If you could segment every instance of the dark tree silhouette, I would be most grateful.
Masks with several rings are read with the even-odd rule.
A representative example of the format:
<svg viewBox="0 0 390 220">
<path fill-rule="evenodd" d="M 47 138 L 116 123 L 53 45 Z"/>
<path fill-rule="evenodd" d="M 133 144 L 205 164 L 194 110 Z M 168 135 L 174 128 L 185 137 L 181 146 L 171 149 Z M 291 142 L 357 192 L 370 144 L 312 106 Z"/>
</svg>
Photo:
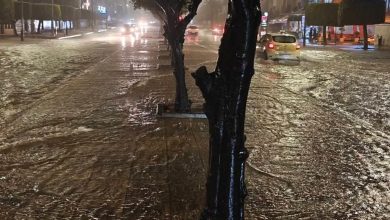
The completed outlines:
<svg viewBox="0 0 390 220">
<path fill-rule="evenodd" d="M 228 7 L 228 16 L 225 25 L 225 32 L 221 41 L 218 63 L 214 72 L 209 73 L 205 67 L 200 68 L 192 74 L 205 99 L 204 109 L 209 121 L 209 131 L 210 135 L 209 146 L 209 167 L 207 183 L 207 206 L 202 215 L 202 219 L 206 220 L 235 220 L 244 218 L 244 199 L 246 195 L 245 178 L 245 162 L 249 154 L 244 145 L 245 140 L 244 129 L 246 105 L 251 79 L 254 73 L 254 61 L 256 46 L 256 41 L 260 19 L 260 5 L 258 0 L 229 0 Z"/>
<path fill-rule="evenodd" d="M 172 56 L 174 67 L 174 74 L 176 82 L 175 110 L 179 112 L 186 112 L 190 111 L 190 102 L 188 97 L 185 79 L 185 71 L 183 49 L 184 37 L 185 31 L 188 25 L 197 13 L 198 7 L 202 0 L 131 0 L 134 4 L 134 8 L 143 8 L 150 11 L 155 16 L 164 23 L 164 37 L 167 39 L 172 51 Z M 180 16 L 184 16 L 182 20 Z"/>
</svg>

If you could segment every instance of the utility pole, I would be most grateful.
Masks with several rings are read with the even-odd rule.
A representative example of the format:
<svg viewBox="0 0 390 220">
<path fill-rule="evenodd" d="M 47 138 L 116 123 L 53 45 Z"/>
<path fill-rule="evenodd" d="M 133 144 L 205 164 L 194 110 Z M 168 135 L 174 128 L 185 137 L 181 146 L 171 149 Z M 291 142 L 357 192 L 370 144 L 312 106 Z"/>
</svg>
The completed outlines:
<svg viewBox="0 0 390 220">
<path fill-rule="evenodd" d="M 95 29 L 95 21 L 94 6 L 94 0 L 91 0 L 91 8 L 92 16 L 91 14 L 92 20 L 92 31 L 96 30 Z"/>
<path fill-rule="evenodd" d="M 52 7 L 51 8 L 51 28 L 52 36 L 53 36 L 55 35 L 54 30 L 54 0 L 52 0 L 51 3 Z"/>
<path fill-rule="evenodd" d="M 21 3 L 21 39 L 20 37 L 21 41 L 24 41 L 24 0 L 22 0 Z"/>
<path fill-rule="evenodd" d="M 80 6 L 79 15 L 79 30 L 81 30 L 81 21 L 82 17 L 81 19 L 82 11 L 82 2 L 83 1 L 79 0 L 79 8 Z"/>
<path fill-rule="evenodd" d="M 32 13 L 32 8 L 33 2 L 32 4 L 31 0 L 29 0 L 29 7 L 30 23 L 30 27 L 31 25 L 30 30 L 31 33 L 35 32 L 35 26 Z"/>
</svg>

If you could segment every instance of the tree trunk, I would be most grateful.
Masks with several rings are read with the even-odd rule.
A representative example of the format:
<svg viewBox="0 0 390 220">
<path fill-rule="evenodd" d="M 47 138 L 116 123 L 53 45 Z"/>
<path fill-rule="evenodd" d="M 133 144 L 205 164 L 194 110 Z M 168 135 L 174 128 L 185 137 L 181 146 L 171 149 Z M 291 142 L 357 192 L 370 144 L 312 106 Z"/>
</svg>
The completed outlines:
<svg viewBox="0 0 390 220">
<path fill-rule="evenodd" d="M 19 36 L 17 32 L 16 26 L 16 22 L 15 20 L 12 24 L 13 32 L 14 32 L 14 36 Z"/>
<path fill-rule="evenodd" d="M 31 33 L 35 32 L 35 24 L 33 19 L 31 19 L 30 22 L 31 29 Z"/>
<path fill-rule="evenodd" d="M 68 21 L 65 21 L 65 34 L 67 37 L 68 33 Z"/>
<path fill-rule="evenodd" d="M 41 21 L 43 24 L 43 21 L 39 20 L 38 23 L 38 27 L 37 32 L 40 33 L 41 33 Z M 42 27 L 42 29 L 43 29 L 43 28 Z"/>
<path fill-rule="evenodd" d="M 368 50 L 368 34 L 367 25 L 365 25 L 367 24 L 363 25 L 364 40 L 364 50 Z"/>
<path fill-rule="evenodd" d="M 204 66 L 192 74 L 206 101 L 204 109 L 208 119 L 210 136 L 209 145 L 209 169 L 208 173 L 206 207 L 202 215 L 203 220 L 235 220 L 244 219 L 244 199 L 247 194 L 245 184 L 245 163 L 248 153 L 244 145 L 245 139 L 244 131 L 246 103 L 251 80 L 254 70 L 254 61 L 259 23 L 261 14 L 259 0 L 242 1 L 238 0 L 231 0 L 229 4 L 229 13 L 225 26 L 225 32 L 221 41 L 217 66 L 215 72 L 209 74 Z"/>
<path fill-rule="evenodd" d="M 174 74 L 176 82 L 175 110 L 178 112 L 189 112 L 190 110 L 190 102 L 188 96 L 185 79 L 185 75 L 184 56 L 182 49 L 182 45 L 180 42 L 177 38 L 178 37 L 174 37 L 171 35 L 177 35 L 177 33 L 172 33 L 171 31 L 170 36 L 169 43 L 171 47 L 172 55 L 172 63 L 174 67 Z"/>
<path fill-rule="evenodd" d="M 4 24 L 0 24 L 0 34 L 4 34 L 5 31 Z"/>
<path fill-rule="evenodd" d="M 305 21 L 303 29 L 303 46 L 306 46 L 306 21 Z"/>
<path fill-rule="evenodd" d="M 29 30 L 29 26 L 28 21 L 26 18 L 24 21 L 24 31 L 28 32 Z"/>
<path fill-rule="evenodd" d="M 322 28 L 323 30 L 322 36 L 323 34 L 322 38 L 323 36 L 323 44 L 326 45 L 327 45 L 326 30 L 326 26 L 322 26 L 324 27 Z"/>
<path fill-rule="evenodd" d="M 35 28 L 34 19 L 32 17 L 32 7 L 31 0 L 29 2 L 29 10 L 30 24 L 31 28 L 30 32 L 32 33 L 35 32 Z"/>
</svg>

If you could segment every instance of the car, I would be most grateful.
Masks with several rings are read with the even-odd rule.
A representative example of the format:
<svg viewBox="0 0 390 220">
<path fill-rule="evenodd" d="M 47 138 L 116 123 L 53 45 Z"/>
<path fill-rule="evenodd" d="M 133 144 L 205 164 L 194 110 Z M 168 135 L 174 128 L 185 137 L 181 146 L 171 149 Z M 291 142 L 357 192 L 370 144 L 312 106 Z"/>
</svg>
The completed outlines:
<svg viewBox="0 0 390 220">
<path fill-rule="evenodd" d="M 186 31 L 187 35 L 197 35 L 199 34 L 199 30 L 198 26 L 194 25 L 190 25 L 188 26 Z"/>
<path fill-rule="evenodd" d="M 135 33 L 136 29 L 137 28 L 135 24 L 124 24 L 122 28 L 121 27 L 121 31 L 122 35 L 127 35 Z"/>
<path fill-rule="evenodd" d="M 224 26 L 222 25 L 216 25 L 214 26 L 213 26 L 211 30 L 213 36 L 214 35 L 223 35 L 224 31 Z"/>
<path fill-rule="evenodd" d="M 284 59 L 289 60 L 300 60 L 300 46 L 295 36 L 290 34 L 282 33 L 269 33 L 262 36 L 258 44 L 258 48 L 259 48 L 265 60 L 269 59 L 276 60 Z"/>
</svg>

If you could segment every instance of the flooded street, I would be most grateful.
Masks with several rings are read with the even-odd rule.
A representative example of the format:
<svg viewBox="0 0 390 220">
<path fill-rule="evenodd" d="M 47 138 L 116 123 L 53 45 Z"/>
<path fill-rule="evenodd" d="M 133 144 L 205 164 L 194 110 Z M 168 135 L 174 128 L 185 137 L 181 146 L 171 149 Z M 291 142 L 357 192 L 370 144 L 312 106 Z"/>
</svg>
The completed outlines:
<svg viewBox="0 0 390 220">
<path fill-rule="evenodd" d="M 203 206 L 208 158 L 208 129 L 206 119 L 162 119 L 155 116 L 156 104 L 173 102 L 175 87 L 166 47 L 156 33 L 144 37 L 122 36 L 116 30 L 73 39 L 32 41 L 22 44 L 0 46 L 0 219 L 198 219 Z M 300 63 L 265 61 L 256 57 L 256 73 L 252 80 L 247 109 L 246 145 L 250 152 L 247 167 L 247 185 L 249 194 L 246 200 L 246 219 L 390 219 L 390 51 L 364 51 L 340 49 L 308 48 L 302 50 L 302 59 Z M 203 31 L 199 37 L 187 39 L 184 46 L 189 94 L 194 106 L 201 106 L 203 99 L 189 74 L 202 65 L 214 68 L 220 38 Z"/>
<path fill-rule="evenodd" d="M 366 52 L 358 50 L 351 51 L 310 48 L 302 51 L 302 59 L 299 64 L 266 62 L 260 60 L 257 66 L 259 74 L 254 77 L 248 105 L 248 122 L 255 121 L 247 124 L 248 146 L 252 151 L 249 160 L 249 195 L 257 195 L 249 198 L 249 216 L 254 219 L 388 219 L 390 215 L 390 153 L 389 116 L 390 77 L 389 52 Z"/>
<path fill-rule="evenodd" d="M 170 208 L 168 197 L 159 198 L 160 195 L 174 195 L 176 191 L 180 194 L 186 189 L 170 189 L 168 182 L 175 183 L 168 171 L 168 161 L 177 159 L 177 145 L 174 153 L 168 155 L 169 147 L 181 142 L 181 138 L 172 137 L 172 145 L 168 140 L 162 141 L 166 135 L 178 133 L 175 128 L 182 126 L 177 122 L 157 122 L 154 114 L 157 103 L 164 101 L 166 88 L 160 89 L 162 84 L 172 79 L 170 71 L 158 71 L 159 44 L 157 39 L 137 39 L 114 32 L 96 35 L 83 39 L 65 41 L 59 50 L 64 52 L 47 58 L 59 61 L 51 69 L 47 69 L 45 77 L 37 78 L 29 72 L 22 72 L 18 69 L 3 75 L 10 81 L 2 83 L 11 85 L 1 87 L 4 101 L 1 112 L 5 114 L 1 128 L 0 203 L 0 219 L 76 219 L 152 219 L 169 218 L 175 207 Z M 56 67 L 70 68 L 68 59 L 84 62 L 70 76 L 62 74 Z M 56 50 L 59 41 L 42 42 Z M 18 61 L 11 61 L 9 57 L 3 57 L 4 63 L 10 63 L 10 69 Z M 199 210 L 201 197 L 191 198 Z M 51 74 L 60 79 L 53 86 Z M 40 96 L 34 96 L 36 90 L 44 91 Z M 91 53 L 79 59 L 83 51 Z M 42 45 L 22 45 L 29 47 L 42 47 Z M 193 173 L 204 174 L 204 169 Z M 19 85 L 25 86 L 26 90 L 16 87 Z M 74 58 L 73 50 L 80 50 L 80 54 L 76 51 Z M 176 195 L 172 200 L 181 199 Z M 178 163 L 182 163 L 182 158 L 178 158 Z M 9 93 L 18 93 L 10 97 Z M 31 71 L 36 66 L 30 65 Z M 160 175 L 159 179 L 153 174 Z M 174 171 L 180 172 L 181 168 Z M 18 100 L 17 104 L 12 100 Z"/>
</svg>

